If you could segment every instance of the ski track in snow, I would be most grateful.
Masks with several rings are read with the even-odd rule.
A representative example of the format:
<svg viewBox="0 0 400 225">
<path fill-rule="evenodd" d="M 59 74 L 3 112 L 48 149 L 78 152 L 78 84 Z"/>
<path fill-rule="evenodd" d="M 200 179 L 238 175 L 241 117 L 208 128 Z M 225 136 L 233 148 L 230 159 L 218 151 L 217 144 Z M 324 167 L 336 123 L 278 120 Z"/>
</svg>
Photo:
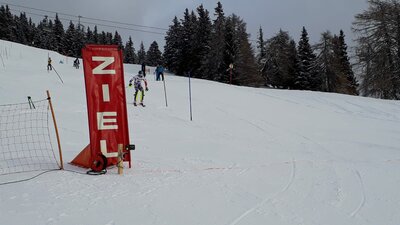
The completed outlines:
<svg viewBox="0 0 400 225">
<path fill-rule="evenodd" d="M 365 205 L 366 199 L 365 189 L 363 181 L 359 171 L 357 170 L 355 170 L 355 173 L 358 179 L 359 179 L 361 192 L 362 193 L 362 197 L 361 201 L 359 205 L 350 215 L 352 217 L 356 216 L 363 206 Z"/>
<path fill-rule="evenodd" d="M 292 171 L 291 176 L 289 181 L 283 189 L 275 194 L 274 196 L 267 198 L 263 200 L 259 203 L 257 204 L 253 207 L 247 210 L 233 221 L 233 222 L 230 223 L 230 225 L 235 225 L 237 224 L 243 219 L 256 210 L 261 207 L 265 204 L 272 201 L 277 198 L 278 198 L 278 196 L 283 194 L 284 193 L 290 188 L 293 183 L 295 179 L 296 173 L 296 163 L 294 159 L 292 161 Z"/>
</svg>

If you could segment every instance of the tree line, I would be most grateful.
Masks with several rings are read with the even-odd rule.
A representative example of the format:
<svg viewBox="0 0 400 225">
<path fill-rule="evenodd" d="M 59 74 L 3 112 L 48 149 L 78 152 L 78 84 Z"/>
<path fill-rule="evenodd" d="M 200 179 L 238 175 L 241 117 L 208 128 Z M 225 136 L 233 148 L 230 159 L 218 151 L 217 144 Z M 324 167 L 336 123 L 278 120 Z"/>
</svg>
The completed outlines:
<svg viewBox="0 0 400 225">
<path fill-rule="evenodd" d="M 297 42 L 286 31 L 280 30 L 272 37 L 265 40 L 261 26 L 257 37 L 255 50 L 251 45 L 245 22 L 237 14 L 225 15 L 222 4 L 218 2 L 211 19 L 210 12 L 201 5 L 194 10 L 185 9 L 182 18 L 174 17 L 165 37 L 164 53 L 160 51 L 157 42 L 153 42 L 146 52 L 142 42 L 139 49 L 136 53 L 131 36 L 124 46 L 121 37 L 117 31 L 113 34 L 88 27 L 84 31 L 82 26 L 71 23 L 65 31 L 57 15 L 54 21 L 44 18 L 37 26 L 23 13 L 18 16 L 12 15 L 7 5 L 0 7 L 0 38 L 24 44 L 55 51 L 68 56 L 79 57 L 81 49 L 85 44 L 116 44 L 124 50 L 124 63 L 146 63 L 150 65 L 164 64 L 170 71 L 186 77 L 189 73 L 192 77 L 246 86 L 319 91 L 368 96 L 389 99 L 400 99 L 400 0 L 368 0 L 369 8 L 355 16 L 352 29 L 357 36 L 354 56 L 350 58 L 343 30 L 335 34 L 329 31 L 323 32 L 318 43 L 310 44 L 306 26 L 299 30 L 300 35 Z"/>
<path fill-rule="evenodd" d="M 215 19 L 211 22 L 209 10 L 204 9 L 203 4 L 197 7 L 196 12 L 186 9 L 182 19 L 174 18 L 165 38 L 166 42 L 164 53 L 165 64 L 168 69 L 178 75 L 187 75 L 189 72 L 192 77 L 206 79 L 226 83 L 249 86 L 263 86 L 263 79 L 259 72 L 255 55 L 249 40 L 249 35 L 246 31 L 246 23 L 238 16 L 234 14 L 226 17 L 223 10 L 222 3 L 218 2 L 214 12 Z M 233 68 L 229 68 L 232 63 Z"/>
<path fill-rule="evenodd" d="M 0 39 L 11 41 L 31 46 L 54 51 L 67 56 L 74 57 L 81 57 L 81 49 L 87 44 L 109 44 L 118 45 L 123 51 L 125 63 L 133 63 L 138 64 L 145 63 L 152 66 L 155 66 L 162 63 L 162 54 L 156 41 L 152 42 L 147 51 L 146 51 L 142 41 L 138 51 L 136 51 L 131 36 L 128 40 L 124 45 L 120 34 L 116 30 L 114 34 L 109 32 L 99 31 L 96 26 L 92 29 L 88 26 L 85 31 L 81 24 L 74 24 L 71 20 L 66 30 L 56 13 L 54 21 L 45 16 L 37 25 L 33 23 L 31 18 L 27 18 L 25 13 L 21 12 L 19 16 L 12 14 L 8 5 L 0 5 Z"/>
<path fill-rule="evenodd" d="M 276 88 L 336 92 L 357 95 L 357 83 L 350 62 L 343 32 L 338 35 L 333 35 L 328 32 L 324 33 L 320 43 L 314 48 L 309 44 L 307 30 L 303 27 L 301 38 L 297 45 L 287 32 L 281 30 L 272 38 L 264 40 L 263 31 L 260 27 L 257 43 L 257 55 L 253 50 L 249 39 L 249 35 L 246 31 L 246 24 L 238 15 L 225 16 L 222 5 L 219 1 L 214 11 L 215 19 L 211 21 L 208 10 L 204 9 L 203 4 L 196 8 L 196 12 L 186 9 L 182 19 L 174 18 L 165 38 L 166 42 L 164 53 L 165 63 L 168 69 L 179 75 L 185 75 L 190 72 L 193 77 L 246 86 L 266 86 Z"/>
<path fill-rule="evenodd" d="M 333 35 L 328 31 L 321 34 L 320 41 L 312 46 L 309 42 L 308 32 L 304 26 L 301 31 L 301 35 L 298 44 L 289 36 L 289 33 L 281 30 L 274 36 L 264 42 L 262 28 L 260 28 L 258 43 L 259 53 L 258 62 L 261 67 L 261 73 L 266 82 L 266 85 L 277 88 L 319 91 L 340 93 L 354 95 L 358 95 L 358 85 L 350 61 L 347 51 L 347 47 L 343 31 L 341 29 L 338 35 Z"/>
</svg>

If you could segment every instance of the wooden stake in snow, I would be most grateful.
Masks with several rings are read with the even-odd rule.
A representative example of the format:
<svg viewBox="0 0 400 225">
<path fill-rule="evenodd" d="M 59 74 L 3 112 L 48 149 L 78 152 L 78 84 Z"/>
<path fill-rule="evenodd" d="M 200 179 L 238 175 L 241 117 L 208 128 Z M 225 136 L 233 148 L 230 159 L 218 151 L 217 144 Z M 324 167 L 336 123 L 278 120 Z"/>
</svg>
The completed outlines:
<svg viewBox="0 0 400 225">
<path fill-rule="evenodd" d="M 118 161 L 117 165 L 118 169 L 118 174 L 121 175 L 123 174 L 123 144 L 118 144 Z"/>
</svg>

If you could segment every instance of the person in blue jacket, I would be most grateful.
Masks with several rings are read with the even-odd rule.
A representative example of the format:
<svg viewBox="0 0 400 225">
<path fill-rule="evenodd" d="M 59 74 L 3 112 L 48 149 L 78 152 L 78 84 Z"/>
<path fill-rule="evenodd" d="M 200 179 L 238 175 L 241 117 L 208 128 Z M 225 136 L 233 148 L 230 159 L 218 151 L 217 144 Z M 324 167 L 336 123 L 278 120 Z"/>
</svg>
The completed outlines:
<svg viewBox="0 0 400 225">
<path fill-rule="evenodd" d="M 160 81 L 160 75 L 162 79 L 163 82 L 164 80 L 164 67 L 161 65 L 157 65 L 156 69 L 155 73 L 156 71 L 156 81 Z"/>
</svg>

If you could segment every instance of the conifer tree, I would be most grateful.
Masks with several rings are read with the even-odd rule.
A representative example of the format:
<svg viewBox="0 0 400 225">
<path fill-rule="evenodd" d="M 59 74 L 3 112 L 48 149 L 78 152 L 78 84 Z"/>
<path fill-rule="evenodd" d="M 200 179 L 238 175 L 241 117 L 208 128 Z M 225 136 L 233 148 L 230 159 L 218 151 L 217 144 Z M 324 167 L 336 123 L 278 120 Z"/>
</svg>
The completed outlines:
<svg viewBox="0 0 400 225">
<path fill-rule="evenodd" d="M 231 16 L 236 28 L 235 34 L 235 38 L 237 43 L 237 50 L 235 54 L 235 60 L 233 63 L 233 72 L 232 83 L 237 85 L 254 86 L 260 86 L 262 83 L 262 78 L 259 72 L 258 73 L 257 61 L 255 57 L 254 52 L 251 46 L 249 39 L 249 35 L 247 32 L 246 23 L 238 16 L 232 14 Z"/>
<path fill-rule="evenodd" d="M 295 83 L 296 79 L 299 75 L 299 63 L 298 54 L 297 50 L 296 43 L 293 39 L 291 39 L 288 48 L 288 63 L 289 61 L 288 68 L 288 72 L 289 74 L 287 82 L 287 87 L 290 89 L 296 89 L 296 87 Z"/>
<path fill-rule="evenodd" d="M 74 41 L 75 43 L 77 32 L 75 26 L 71 20 L 70 23 L 65 33 L 64 39 L 63 41 L 64 51 L 67 56 L 71 56 L 71 57 L 75 56 Z"/>
<path fill-rule="evenodd" d="M 12 40 L 22 44 L 28 44 L 28 40 L 27 36 L 28 32 L 28 20 L 25 13 L 20 13 L 20 17 L 14 16 L 14 22 L 15 26 L 14 31 L 16 39 L 14 40 Z"/>
<path fill-rule="evenodd" d="M 296 70 L 296 59 L 293 55 L 295 51 L 293 48 L 295 47 L 294 42 L 289 35 L 289 33 L 281 30 L 276 35 L 267 41 L 267 45 L 266 49 L 268 53 L 267 58 L 262 71 L 267 84 L 267 85 L 278 88 L 282 88 L 286 89 L 292 87 L 295 80 Z"/>
<path fill-rule="evenodd" d="M 98 43 L 99 44 L 107 44 L 107 37 L 105 32 L 103 31 L 99 34 Z"/>
<path fill-rule="evenodd" d="M 99 44 L 100 43 L 99 38 L 98 29 L 97 31 L 97 26 L 95 26 L 93 32 L 93 43 L 95 44 Z"/>
<path fill-rule="evenodd" d="M 146 56 L 146 60 L 147 64 L 151 66 L 155 66 L 159 65 L 163 63 L 162 56 L 162 54 L 160 50 L 159 51 L 158 43 L 155 41 L 153 41 L 148 50 Z"/>
<path fill-rule="evenodd" d="M 198 61 L 195 66 L 194 71 L 195 77 L 204 78 L 208 78 L 206 73 L 207 69 L 205 68 L 207 63 L 208 52 L 210 51 L 211 37 L 211 30 L 212 24 L 210 19 L 208 10 L 204 9 L 203 5 L 200 5 L 197 9 L 198 18 L 195 33 L 194 42 L 195 40 L 194 47 L 195 45 L 194 53 Z"/>
<path fill-rule="evenodd" d="M 212 28 L 211 39 L 210 50 L 207 57 L 207 61 L 205 63 L 207 69 L 205 72 L 207 79 L 212 80 L 223 81 L 226 70 L 228 65 L 223 65 L 224 59 L 224 53 L 226 45 L 225 44 L 225 20 L 226 20 L 222 5 L 220 2 L 218 2 L 214 14 L 216 18 L 213 22 Z"/>
<path fill-rule="evenodd" d="M 85 42 L 87 44 L 93 44 L 95 43 L 94 40 L 93 30 L 92 32 L 89 26 L 88 26 L 86 31 L 86 35 Z"/>
<path fill-rule="evenodd" d="M 47 15 L 39 24 L 36 31 L 34 39 L 35 46 L 44 49 L 51 49 L 52 45 L 51 43 L 52 41 L 51 33 L 52 29 L 52 24 L 51 20 L 49 21 L 48 22 Z"/>
<path fill-rule="evenodd" d="M 6 39 L 6 35 L 8 28 L 9 25 L 8 24 L 6 20 L 6 10 L 4 6 L 2 4 L 0 7 L 0 39 Z"/>
<path fill-rule="evenodd" d="M 193 73 L 196 68 L 195 64 L 197 60 L 197 56 L 195 52 L 195 45 L 194 40 L 196 29 L 197 17 L 195 16 L 193 11 L 191 12 L 186 8 L 184 13 L 184 17 L 181 22 L 182 26 L 181 33 L 181 49 L 182 57 L 179 63 L 178 72 L 181 74 L 191 71 L 193 76 L 197 76 Z"/>
<path fill-rule="evenodd" d="M 259 65 L 263 65 L 264 61 L 265 62 L 267 54 L 266 49 L 266 43 L 264 39 L 263 31 L 261 26 L 260 25 L 258 36 L 257 44 L 257 48 L 259 52 L 257 56 L 257 60 L 259 64 Z"/>
<path fill-rule="evenodd" d="M 0 11 L 0 37 L 1 37 L 6 40 L 12 41 L 15 40 L 15 36 L 13 34 L 12 27 L 14 27 L 15 26 L 13 17 L 7 4 L 4 8 L 4 6 L 1 6 Z"/>
<path fill-rule="evenodd" d="M 56 50 L 55 35 L 53 31 L 54 27 L 53 21 L 49 19 L 47 25 L 47 27 L 45 29 L 45 36 L 47 40 L 47 45 L 46 49 L 55 51 Z"/>
<path fill-rule="evenodd" d="M 113 38 L 112 43 L 112 44 L 117 45 L 119 45 L 117 46 L 121 49 L 123 49 L 122 39 L 118 32 L 116 30 Z"/>
<path fill-rule="evenodd" d="M 83 29 L 84 29 L 82 25 L 81 24 L 80 28 L 77 28 L 77 32 L 74 41 L 74 57 L 81 57 L 81 49 L 84 47 L 85 43 L 85 33 Z"/>
<path fill-rule="evenodd" d="M 322 32 L 320 42 L 316 46 L 317 51 L 319 52 L 316 61 L 320 70 L 320 74 L 322 78 L 322 82 L 321 89 L 322 91 L 333 92 L 338 92 L 338 87 L 340 87 L 339 81 L 339 77 L 338 68 L 339 66 L 336 54 L 337 50 L 337 37 L 332 35 L 330 31 L 327 31 L 323 33 Z"/>
<path fill-rule="evenodd" d="M 110 45 L 113 44 L 113 36 L 111 32 L 106 32 L 106 36 L 105 43 L 106 44 Z"/>
<path fill-rule="evenodd" d="M 146 58 L 146 53 L 143 42 L 141 42 L 140 47 L 137 54 L 138 60 L 138 64 L 147 63 Z"/>
<path fill-rule="evenodd" d="M 296 88 L 303 90 L 321 90 L 322 80 L 319 74 L 316 62 L 316 57 L 309 43 L 309 39 L 307 31 L 304 26 L 303 28 L 301 36 L 298 46 L 299 69 L 299 73 L 297 78 L 295 82 Z"/>
<path fill-rule="evenodd" d="M 124 51 L 124 62 L 127 63 L 132 64 L 136 63 L 136 55 L 134 45 L 131 36 L 129 36 L 129 38 L 125 46 Z"/>
<path fill-rule="evenodd" d="M 64 47 L 62 41 L 64 37 L 64 30 L 62 22 L 59 19 L 58 15 L 57 13 L 54 22 L 54 24 L 52 32 L 54 36 L 54 50 L 60 53 L 63 53 Z"/>
<path fill-rule="evenodd" d="M 178 73 L 179 66 L 181 58 L 181 43 L 180 45 L 181 39 L 181 25 L 177 17 L 175 16 L 172 22 L 173 23 L 169 28 L 166 35 L 165 40 L 166 42 L 164 48 L 164 55 L 165 65 L 170 71 L 175 73 L 179 75 L 183 75 Z"/>
<path fill-rule="evenodd" d="M 31 18 L 29 18 L 28 27 L 26 35 L 27 39 L 29 45 L 34 46 L 34 39 L 36 28 L 35 24 L 33 23 Z"/>
<path fill-rule="evenodd" d="M 225 24 L 225 31 L 224 35 L 225 45 L 225 50 L 223 53 L 223 61 L 222 65 L 224 65 L 224 69 L 228 69 L 229 65 L 234 63 L 236 60 L 238 56 L 239 44 L 240 46 L 238 35 L 237 27 L 239 24 L 239 19 L 236 15 L 232 15 L 232 16 L 227 17 Z M 220 82 L 229 83 L 229 78 L 227 73 L 224 73 L 224 75 L 220 81 Z"/>
<path fill-rule="evenodd" d="M 340 30 L 340 33 L 338 39 L 338 48 L 340 67 L 345 79 L 343 79 L 344 83 L 343 85 L 344 93 L 352 95 L 358 95 L 358 83 L 356 79 L 348 56 L 347 49 L 347 45 L 345 42 L 345 36 L 343 30 Z"/>
</svg>

